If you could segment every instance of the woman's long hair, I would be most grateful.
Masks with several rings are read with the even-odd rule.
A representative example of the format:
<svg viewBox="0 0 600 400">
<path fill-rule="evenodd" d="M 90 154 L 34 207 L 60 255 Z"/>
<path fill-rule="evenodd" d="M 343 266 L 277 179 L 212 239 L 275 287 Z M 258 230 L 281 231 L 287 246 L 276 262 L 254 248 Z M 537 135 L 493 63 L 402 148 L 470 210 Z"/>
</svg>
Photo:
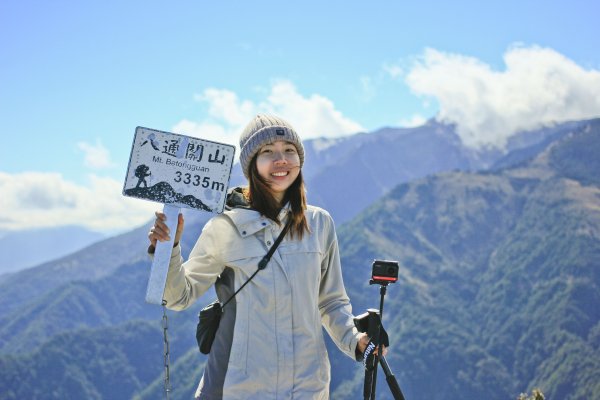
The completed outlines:
<svg viewBox="0 0 600 400">
<path fill-rule="evenodd" d="M 244 190 L 244 195 L 251 207 L 268 218 L 280 224 L 278 216 L 282 206 L 289 202 L 291 209 L 291 216 L 292 220 L 290 228 L 290 234 L 292 238 L 296 237 L 301 240 L 305 232 L 310 232 L 306 218 L 304 213 L 307 207 L 305 188 L 301 169 L 299 175 L 286 191 L 281 205 L 278 203 L 272 193 L 268 183 L 259 175 L 256 162 L 257 154 L 252 160 L 250 164 L 249 183 L 249 187 Z"/>
</svg>

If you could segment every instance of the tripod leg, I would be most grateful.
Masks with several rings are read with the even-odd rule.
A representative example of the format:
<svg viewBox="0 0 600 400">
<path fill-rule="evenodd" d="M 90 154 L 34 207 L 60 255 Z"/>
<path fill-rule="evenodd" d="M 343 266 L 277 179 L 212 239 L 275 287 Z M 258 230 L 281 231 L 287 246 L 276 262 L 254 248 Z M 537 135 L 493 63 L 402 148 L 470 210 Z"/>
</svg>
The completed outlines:
<svg viewBox="0 0 600 400">
<path fill-rule="evenodd" d="M 371 394 L 372 387 L 373 373 L 373 369 L 366 368 L 365 371 L 365 375 L 363 392 L 363 396 L 364 400 L 370 400 L 372 399 Z"/>
<path fill-rule="evenodd" d="M 389 366 L 383 354 L 380 358 L 379 362 L 383 369 L 386 376 L 386 380 L 390 389 L 395 400 L 405 400 L 401 390 L 398 383 Z"/>
<path fill-rule="evenodd" d="M 377 366 L 379 362 L 379 357 L 378 355 L 374 355 L 373 364 L 373 374 L 371 392 L 371 398 L 374 400 L 376 395 L 377 374 Z"/>
</svg>

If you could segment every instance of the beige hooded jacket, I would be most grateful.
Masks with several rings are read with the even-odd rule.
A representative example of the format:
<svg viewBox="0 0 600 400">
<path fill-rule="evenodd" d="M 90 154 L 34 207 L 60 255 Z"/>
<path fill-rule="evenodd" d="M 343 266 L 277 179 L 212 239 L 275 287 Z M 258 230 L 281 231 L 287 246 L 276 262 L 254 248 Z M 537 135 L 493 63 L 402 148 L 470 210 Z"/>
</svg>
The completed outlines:
<svg viewBox="0 0 600 400">
<path fill-rule="evenodd" d="M 330 367 L 321 327 L 325 328 L 338 347 L 349 356 L 354 358 L 359 334 L 354 326 L 351 306 L 343 284 L 337 239 L 332 218 L 325 210 L 310 205 L 305 213 L 311 231 L 300 240 L 291 239 L 289 234 L 284 238 L 266 267 L 226 305 L 196 396 L 201 399 L 329 399 Z M 170 264 L 165 292 L 167 307 L 176 310 L 186 309 L 214 283 L 221 304 L 228 299 L 250 276 L 257 268 L 257 264 L 267 252 L 283 227 L 248 208 L 234 208 L 210 220 L 205 226 L 187 262 L 183 263 L 179 246 L 174 249 Z M 279 217 L 284 222 L 288 218 L 285 207 Z"/>
</svg>

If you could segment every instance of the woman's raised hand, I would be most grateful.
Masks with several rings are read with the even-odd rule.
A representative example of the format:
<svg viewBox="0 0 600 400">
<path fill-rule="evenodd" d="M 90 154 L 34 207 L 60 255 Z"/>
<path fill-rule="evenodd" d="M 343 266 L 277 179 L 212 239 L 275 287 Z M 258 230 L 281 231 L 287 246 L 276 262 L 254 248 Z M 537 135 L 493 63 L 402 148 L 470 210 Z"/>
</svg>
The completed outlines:
<svg viewBox="0 0 600 400">
<path fill-rule="evenodd" d="M 148 234 L 148 238 L 150 242 L 149 252 L 153 252 L 156 246 L 157 241 L 163 242 L 165 241 L 169 241 L 171 233 L 166 223 L 166 215 L 160 211 L 156 211 L 155 214 L 156 218 L 154 224 L 151 228 Z M 174 247 L 180 242 L 181 238 L 184 228 L 184 219 L 181 213 L 178 216 L 178 221 L 174 241 Z"/>
</svg>

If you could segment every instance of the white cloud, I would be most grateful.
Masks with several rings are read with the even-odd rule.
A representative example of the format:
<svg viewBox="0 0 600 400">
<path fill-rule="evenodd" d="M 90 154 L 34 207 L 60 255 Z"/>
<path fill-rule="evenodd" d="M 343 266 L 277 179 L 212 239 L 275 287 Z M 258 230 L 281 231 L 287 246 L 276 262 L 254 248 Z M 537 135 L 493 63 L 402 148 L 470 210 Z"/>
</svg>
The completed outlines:
<svg viewBox="0 0 600 400">
<path fill-rule="evenodd" d="M 307 98 L 298 93 L 294 85 L 288 81 L 280 81 L 273 86 L 265 102 L 261 103 L 260 108 L 281 116 L 289 121 L 296 129 L 303 139 L 319 137 L 333 137 L 365 131 L 363 127 L 358 123 L 348 118 L 344 117 L 340 111 L 336 110 L 332 101 L 318 94 L 313 94 Z"/>
<path fill-rule="evenodd" d="M 209 115 L 225 122 L 229 125 L 238 126 L 247 123 L 253 114 L 255 109 L 254 103 L 247 101 L 240 101 L 236 93 L 228 90 L 210 88 L 205 90 L 202 94 L 194 96 L 196 100 L 205 102 L 209 104 Z"/>
<path fill-rule="evenodd" d="M 425 124 L 427 120 L 426 118 L 419 114 L 414 115 L 408 119 L 403 119 L 399 121 L 399 126 L 407 128 L 416 127 L 421 126 Z"/>
<path fill-rule="evenodd" d="M 0 172 L 0 230 L 15 230 L 55 226 L 72 225 L 84 226 L 92 230 L 108 232 L 130 229 L 150 220 L 154 211 L 163 207 L 159 204 L 125 197 L 121 194 L 122 190 L 122 183 L 110 178 L 106 178 L 90 175 L 88 184 L 83 186 L 67 181 L 58 173 L 29 172 L 14 174 Z"/>
<path fill-rule="evenodd" d="M 438 121 L 457 124 L 458 133 L 465 144 L 474 147 L 490 146 L 503 148 L 508 137 L 519 131 L 532 129 L 562 121 L 592 118 L 600 115 L 600 71 L 583 69 L 571 60 L 551 49 L 534 46 L 530 47 L 513 46 L 504 54 L 505 71 L 495 71 L 488 65 L 475 58 L 428 49 L 407 74 L 406 81 L 415 94 L 434 97 L 439 103 Z"/>
<path fill-rule="evenodd" d="M 133 228 L 150 220 L 155 210 L 162 208 L 161 204 L 126 197 L 122 196 L 122 181 L 90 174 L 86 183 L 82 185 L 66 180 L 60 173 L 30 172 L 11 174 L 0 171 L 0 231 L 71 225 L 85 226 L 90 229 L 110 233 Z M 317 94 L 306 97 L 298 93 L 294 85 L 287 81 L 280 81 L 273 84 L 259 101 L 243 100 L 229 90 L 211 88 L 196 96 L 197 100 L 208 104 L 208 117 L 202 121 L 182 120 L 173 127 L 174 132 L 237 145 L 239 135 L 244 127 L 257 112 L 273 113 L 289 120 L 304 138 L 323 136 L 330 137 L 359 132 L 364 129 L 359 124 L 343 116 L 327 98 Z M 84 141 L 76 144 L 83 153 L 85 166 L 97 169 L 115 166 L 108 151 L 99 140 L 94 145 Z"/>
<path fill-rule="evenodd" d="M 97 140 L 95 145 L 85 142 L 81 142 L 77 143 L 78 148 L 83 151 L 85 156 L 84 161 L 84 165 L 90 168 L 95 169 L 102 169 L 114 167 L 115 165 L 111 159 L 109 152 L 99 140 Z"/>
<path fill-rule="evenodd" d="M 402 68 L 398 65 L 388 64 L 384 64 L 383 67 L 384 72 L 386 72 L 392 79 L 396 79 L 400 78 L 403 74 L 404 72 Z"/>
<path fill-rule="evenodd" d="M 172 129 L 173 132 L 203 139 L 215 141 L 229 144 L 236 145 L 239 132 L 230 128 L 226 128 L 223 124 L 214 123 L 209 121 L 197 122 L 185 119 L 177 123 Z"/>
<path fill-rule="evenodd" d="M 266 94 L 264 99 L 256 102 L 239 99 L 235 93 L 224 89 L 209 88 L 202 93 L 195 96 L 195 99 L 208 104 L 209 119 L 197 122 L 186 119 L 181 121 L 174 126 L 173 131 L 207 139 L 237 145 L 239 136 L 244 127 L 256 113 L 262 112 L 275 114 L 289 121 L 299 133 L 303 139 L 318 137 L 332 137 L 364 131 L 363 127 L 358 123 L 344 116 L 340 111 L 336 109 L 332 101 L 323 96 L 316 94 L 306 97 L 299 93 L 294 85 L 290 81 L 282 80 L 274 83 Z"/>
</svg>

